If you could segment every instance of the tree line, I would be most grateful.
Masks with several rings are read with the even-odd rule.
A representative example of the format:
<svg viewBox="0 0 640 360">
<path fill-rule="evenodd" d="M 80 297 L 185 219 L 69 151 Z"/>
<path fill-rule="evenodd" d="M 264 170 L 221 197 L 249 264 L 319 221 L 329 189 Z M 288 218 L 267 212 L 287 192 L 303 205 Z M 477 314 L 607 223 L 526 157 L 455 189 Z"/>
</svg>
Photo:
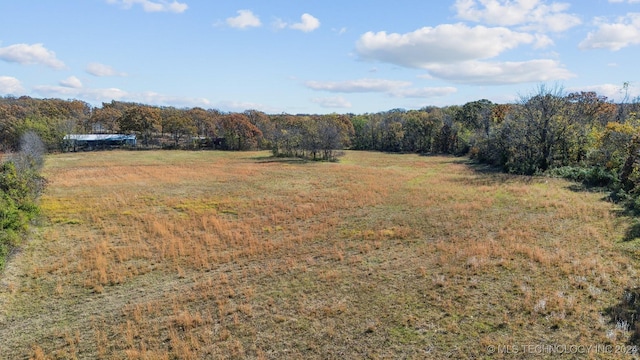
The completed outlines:
<svg viewBox="0 0 640 360">
<path fill-rule="evenodd" d="M 17 150 L 21 134 L 30 131 L 37 133 L 45 144 L 48 151 L 65 151 L 65 135 L 81 133 L 88 134 L 111 134 L 116 133 L 135 134 L 139 140 L 139 148 L 210 149 L 233 150 L 270 149 L 275 156 L 291 156 L 319 160 L 335 160 L 339 150 L 350 146 L 353 129 L 350 116 L 337 114 L 323 115 L 294 115 L 284 114 L 270 115 L 254 110 L 225 113 L 215 109 L 162 107 L 133 103 L 113 101 L 94 108 L 87 103 L 77 100 L 44 99 L 5 97 L 0 99 L 0 150 L 11 151 Z"/>
<path fill-rule="evenodd" d="M 626 99 L 617 104 L 594 92 L 579 92 L 565 93 L 562 88 L 541 86 L 531 94 L 511 103 L 499 104 L 483 99 L 456 106 L 428 107 L 416 110 L 393 109 L 385 112 L 358 114 L 268 114 L 255 110 L 240 112 L 223 112 L 215 109 L 162 107 L 115 101 L 95 107 L 78 100 L 43 99 L 6 97 L 0 99 L 0 147 L 6 151 L 17 150 L 22 133 L 32 132 L 41 137 L 48 151 L 64 151 L 64 135 L 72 133 L 115 133 L 136 134 L 141 148 L 171 148 L 237 150 L 268 149 L 276 156 L 290 156 L 321 160 L 335 160 L 341 149 L 370 150 L 389 152 L 466 155 L 479 162 L 498 167 L 509 173 L 529 175 L 544 174 L 567 177 L 594 186 L 602 186 L 615 190 L 615 198 L 632 203 L 640 197 L 640 172 L 638 168 L 640 145 L 640 102 Z M 634 207 L 640 209 L 640 201 Z"/>
</svg>

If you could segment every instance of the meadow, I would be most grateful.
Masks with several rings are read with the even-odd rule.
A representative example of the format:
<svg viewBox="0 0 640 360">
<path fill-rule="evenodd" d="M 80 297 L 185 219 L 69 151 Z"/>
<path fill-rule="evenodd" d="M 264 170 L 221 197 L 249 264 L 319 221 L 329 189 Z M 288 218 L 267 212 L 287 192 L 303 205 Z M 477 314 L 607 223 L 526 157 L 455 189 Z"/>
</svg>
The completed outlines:
<svg viewBox="0 0 640 360">
<path fill-rule="evenodd" d="M 571 183 L 557 179 L 506 175 L 475 166 L 463 158 L 348 151 L 339 162 L 313 162 L 271 158 L 268 152 L 113 151 L 48 155 L 44 172 L 49 184 L 40 202 L 43 213 L 28 242 L 11 260 L 0 278 L 0 355 L 8 359 L 178 359 L 235 358 L 268 359 L 515 358 L 551 358 L 559 355 L 524 346 L 574 346 L 572 357 L 623 358 L 635 330 L 632 324 L 613 316 L 627 289 L 638 287 L 638 240 L 624 238 L 630 222 L 613 204 L 603 201 L 604 193 L 574 190 Z"/>
</svg>

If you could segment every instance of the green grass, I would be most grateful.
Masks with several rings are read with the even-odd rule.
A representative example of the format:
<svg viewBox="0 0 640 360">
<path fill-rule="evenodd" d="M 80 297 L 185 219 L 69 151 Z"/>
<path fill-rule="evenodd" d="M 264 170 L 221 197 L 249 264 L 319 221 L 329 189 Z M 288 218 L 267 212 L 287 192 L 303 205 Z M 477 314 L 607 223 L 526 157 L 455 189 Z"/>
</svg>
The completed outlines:
<svg viewBox="0 0 640 360">
<path fill-rule="evenodd" d="M 570 183 L 557 179 L 520 177 L 475 170 L 462 158 L 350 152 L 339 163 L 269 161 L 267 152 L 116 151 L 49 156 L 45 172 L 50 184 L 42 200 L 44 221 L 31 242 L 11 261 L 0 281 L 0 353 L 11 358 L 201 358 L 477 358 L 510 356 L 488 353 L 487 346 L 520 345 L 625 345 L 633 332 L 621 330 L 606 313 L 622 301 L 625 288 L 636 288 L 637 241 L 624 241 L 630 219 L 616 215 L 616 209 L 595 193 L 570 191 Z M 592 357 L 619 358 L 618 354 L 599 354 Z M 537 359 L 539 354 L 519 354 Z"/>
</svg>

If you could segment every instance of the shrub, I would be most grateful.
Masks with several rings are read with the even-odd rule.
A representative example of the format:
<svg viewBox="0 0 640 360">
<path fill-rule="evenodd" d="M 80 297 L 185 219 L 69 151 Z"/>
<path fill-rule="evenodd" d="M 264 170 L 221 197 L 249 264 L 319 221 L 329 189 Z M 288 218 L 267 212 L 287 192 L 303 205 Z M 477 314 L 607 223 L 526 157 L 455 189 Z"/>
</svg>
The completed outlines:
<svg viewBox="0 0 640 360">
<path fill-rule="evenodd" d="M 13 162 L 6 162 L 0 166 L 0 268 L 3 268 L 5 260 L 11 249 L 19 244 L 21 237 L 27 229 L 28 223 L 38 214 L 38 208 L 35 202 L 35 198 L 26 180 L 20 177 Z"/>
<path fill-rule="evenodd" d="M 27 229 L 29 222 L 37 215 L 39 210 L 36 201 L 45 184 L 44 179 L 38 174 L 44 163 L 44 146 L 35 133 L 26 133 L 21 140 L 21 152 L 13 156 L 11 160 L 0 164 L 0 268 L 4 267 L 5 260 L 12 248 L 18 246 Z"/>
<path fill-rule="evenodd" d="M 566 166 L 562 167 L 556 168 L 547 171 L 547 175 L 554 177 L 558 177 L 582 183 L 588 186 L 611 188 L 618 183 L 618 178 L 616 174 L 602 167 L 597 166 L 593 167 L 581 167 Z"/>
</svg>

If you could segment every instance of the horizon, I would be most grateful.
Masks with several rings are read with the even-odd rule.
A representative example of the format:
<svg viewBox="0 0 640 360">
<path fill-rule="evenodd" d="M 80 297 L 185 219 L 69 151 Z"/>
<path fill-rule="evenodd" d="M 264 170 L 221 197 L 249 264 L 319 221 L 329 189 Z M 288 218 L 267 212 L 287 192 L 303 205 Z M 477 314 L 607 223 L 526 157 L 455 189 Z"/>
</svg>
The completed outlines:
<svg viewBox="0 0 640 360">
<path fill-rule="evenodd" d="M 544 84 L 555 84 L 568 92 L 593 91 L 617 103 L 640 96 L 640 89 L 632 75 L 640 41 L 640 5 L 637 0 L 548 1 L 536 0 L 454 0 L 429 5 L 414 0 L 391 4 L 375 1 L 363 5 L 356 3 L 293 4 L 280 0 L 265 4 L 258 1 L 212 3 L 199 0 L 113 0 L 85 1 L 74 0 L 63 2 L 9 2 L 0 4 L 0 13 L 9 14 L 0 26 L 0 96 L 77 99 L 96 107 L 113 100 L 156 106 L 215 109 L 227 112 L 257 110 L 271 114 L 375 113 L 399 108 L 408 110 L 459 105 L 485 98 L 495 103 L 512 103 Z"/>
</svg>

